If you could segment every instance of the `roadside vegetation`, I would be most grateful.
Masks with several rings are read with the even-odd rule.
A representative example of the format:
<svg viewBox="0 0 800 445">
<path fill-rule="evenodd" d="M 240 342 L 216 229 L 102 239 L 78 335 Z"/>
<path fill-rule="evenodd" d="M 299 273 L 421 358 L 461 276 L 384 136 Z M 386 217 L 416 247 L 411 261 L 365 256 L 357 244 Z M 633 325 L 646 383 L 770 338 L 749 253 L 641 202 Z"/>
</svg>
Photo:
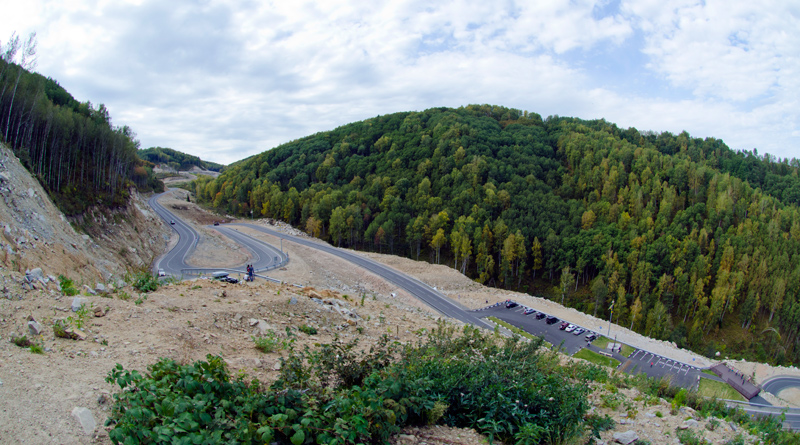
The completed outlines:
<svg viewBox="0 0 800 445">
<path fill-rule="evenodd" d="M 386 336 L 368 350 L 359 349 L 356 342 L 344 343 L 338 340 L 315 349 L 287 350 L 278 380 L 268 387 L 243 375 L 230 376 L 221 357 L 209 356 L 207 360 L 183 366 L 166 358 L 151 366 L 145 375 L 117 366 L 106 379 L 122 388 L 115 397 L 110 437 L 116 444 L 129 441 L 162 443 L 181 441 L 196 443 L 220 442 L 271 443 L 384 443 L 403 426 L 441 423 L 474 428 L 495 440 L 523 443 L 564 443 L 587 434 L 587 382 L 605 377 L 605 372 L 593 367 L 561 366 L 556 352 L 540 352 L 541 341 L 522 342 L 519 338 L 502 338 L 467 327 L 460 333 L 443 324 L 417 345 L 393 343 Z"/>
</svg>

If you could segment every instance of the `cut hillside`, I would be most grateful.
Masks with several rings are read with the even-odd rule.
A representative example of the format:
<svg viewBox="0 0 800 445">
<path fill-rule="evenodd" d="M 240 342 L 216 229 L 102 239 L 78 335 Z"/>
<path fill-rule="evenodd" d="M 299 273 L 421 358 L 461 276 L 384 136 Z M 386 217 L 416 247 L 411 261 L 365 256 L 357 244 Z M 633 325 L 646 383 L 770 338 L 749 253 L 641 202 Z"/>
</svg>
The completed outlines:
<svg viewBox="0 0 800 445">
<path fill-rule="evenodd" d="M 93 286 L 97 283 L 108 283 L 121 278 L 130 269 L 147 267 L 162 250 L 169 235 L 166 225 L 149 208 L 144 200 L 132 188 L 130 205 L 123 209 L 103 211 L 90 207 L 88 212 L 77 217 L 66 218 L 53 204 L 39 182 L 35 180 L 9 149 L 0 144 L 0 230 L 4 231 L 0 243 L 3 264 L 7 269 L 24 273 L 27 269 L 42 268 L 51 276 L 62 274 L 75 281 Z"/>
</svg>

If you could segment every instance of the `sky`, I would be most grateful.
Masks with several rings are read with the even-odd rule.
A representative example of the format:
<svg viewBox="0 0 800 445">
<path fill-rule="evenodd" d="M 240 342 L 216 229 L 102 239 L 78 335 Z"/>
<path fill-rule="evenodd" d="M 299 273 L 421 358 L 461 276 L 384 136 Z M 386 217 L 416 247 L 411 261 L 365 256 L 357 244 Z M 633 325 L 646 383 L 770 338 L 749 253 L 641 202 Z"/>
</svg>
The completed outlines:
<svg viewBox="0 0 800 445">
<path fill-rule="evenodd" d="M 722 139 L 732 150 L 756 150 L 782 158 L 800 158 L 800 0 L 662 0 L 394 1 L 125 0 L 0 0 L 0 42 L 5 45 L 13 31 L 24 37 L 37 32 L 37 72 L 56 80 L 78 100 L 108 107 L 114 125 L 129 125 L 143 147 L 168 147 L 225 165 L 308 135 L 383 114 L 476 104 L 499 105 L 537 113 L 592 119 L 604 118 L 620 127 Z"/>
</svg>

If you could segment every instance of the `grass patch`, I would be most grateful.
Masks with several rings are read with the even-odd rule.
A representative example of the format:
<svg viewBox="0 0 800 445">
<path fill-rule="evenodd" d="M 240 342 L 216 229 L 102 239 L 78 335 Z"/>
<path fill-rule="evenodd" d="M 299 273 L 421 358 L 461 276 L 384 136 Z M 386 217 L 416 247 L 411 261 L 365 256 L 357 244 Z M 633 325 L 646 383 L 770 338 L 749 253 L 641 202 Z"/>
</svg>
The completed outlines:
<svg viewBox="0 0 800 445">
<path fill-rule="evenodd" d="M 715 397 L 718 399 L 725 399 L 743 401 L 747 401 L 739 392 L 726 383 L 716 381 L 704 378 L 701 378 L 699 383 L 698 394 L 707 397 Z"/>
<path fill-rule="evenodd" d="M 712 375 L 710 376 L 718 377 L 717 374 L 712 371 L 708 369 L 701 370 L 703 374 Z"/>
<path fill-rule="evenodd" d="M 584 359 L 592 363 L 600 365 L 615 368 L 621 363 L 619 361 L 613 358 L 604 356 L 604 355 L 597 353 L 588 349 L 582 349 L 577 353 L 572 356 L 574 357 Z"/>
<path fill-rule="evenodd" d="M 604 336 L 600 336 L 600 337 L 593 341 L 592 344 L 597 347 L 601 349 L 606 349 L 611 342 L 613 341 Z M 634 352 L 635 348 L 623 343 L 619 343 L 621 344 L 621 355 L 628 357 Z"/>
<path fill-rule="evenodd" d="M 533 340 L 535 336 L 523 330 L 504 321 L 492 316 L 486 318 L 490 319 L 489 320 L 499 325 L 520 336 L 528 339 Z"/>
</svg>

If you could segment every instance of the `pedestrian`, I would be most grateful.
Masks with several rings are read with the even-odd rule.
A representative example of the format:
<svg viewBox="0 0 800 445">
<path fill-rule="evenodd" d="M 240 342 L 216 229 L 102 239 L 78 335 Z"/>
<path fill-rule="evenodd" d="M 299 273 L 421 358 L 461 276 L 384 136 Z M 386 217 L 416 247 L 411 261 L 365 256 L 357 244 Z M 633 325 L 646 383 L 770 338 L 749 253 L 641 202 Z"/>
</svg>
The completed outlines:
<svg viewBox="0 0 800 445">
<path fill-rule="evenodd" d="M 653 367 L 653 363 L 652 360 L 650 364 L 651 368 Z"/>
</svg>

